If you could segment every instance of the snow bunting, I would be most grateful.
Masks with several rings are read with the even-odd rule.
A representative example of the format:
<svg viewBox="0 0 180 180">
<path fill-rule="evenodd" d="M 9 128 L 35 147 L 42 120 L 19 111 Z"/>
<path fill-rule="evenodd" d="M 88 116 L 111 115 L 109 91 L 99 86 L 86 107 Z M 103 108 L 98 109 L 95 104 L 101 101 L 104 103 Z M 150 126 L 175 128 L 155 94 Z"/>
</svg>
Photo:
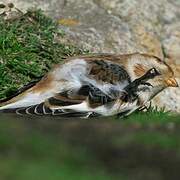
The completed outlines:
<svg viewBox="0 0 180 180">
<path fill-rule="evenodd" d="M 154 56 L 152 56 L 145 54 L 136 53 L 132 54 L 122 55 L 104 54 L 88 55 L 76 57 L 72 57 L 65 60 L 65 62 L 57 65 L 46 75 L 38 82 L 31 83 L 19 90 L 18 93 L 11 97 L 1 101 L 0 111 L 5 112 L 15 112 L 18 114 L 56 115 L 74 117 L 72 116 L 85 117 L 89 117 L 98 115 L 105 116 L 109 116 L 117 114 L 123 115 L 128 115 L 137 109 L 142 107 L 156 95 L 167 87 L 177 87 L 178 85 L 176 80 L 175 80 L 173 71 L 165 62 Z"/>
</svg>

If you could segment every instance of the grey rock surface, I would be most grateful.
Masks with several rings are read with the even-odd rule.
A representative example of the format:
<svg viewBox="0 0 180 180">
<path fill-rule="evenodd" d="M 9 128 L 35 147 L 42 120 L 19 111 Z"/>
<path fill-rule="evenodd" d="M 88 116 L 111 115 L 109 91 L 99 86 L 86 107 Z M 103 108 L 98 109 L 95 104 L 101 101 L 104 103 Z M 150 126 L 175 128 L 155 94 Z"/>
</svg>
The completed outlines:
<svg viewBox="0 0 180 180">
<path fill-rule="evenodd" d="M 144 52 L 156 55 L 162 58 L 164 54 L 171 57 L 179 57 L 179 52 L 178 52 L 180 37 L 179 39 L 180 26 L 179 22 L 180 18 L 180 4 L 179 0 L 152 0 L 147 2 L 146 0 L 92 0 L 15 0 L 11 0 L 17 7 L 24 11 L 29 8 L 35 7 L 36 8 L 40 8 L 45 11 L 45 13 L 60 21 L 60 25 L 67 33 L 67 40 L 72 42 L 77 45 L 86 48 L 94 52 L 110 52 L 119 53 Z M 68 22 L 68 20 L 72 20 L 77 23 Z M 6 3 L 8 2 L 5 0 L 1 1 Z M 66 24 L 65 22 L 60 20 L 66 20 Z"/>
<path fill-rule="evenodd" d="M 46 14 L 58 20 L 60 27 L 64 29 L 67 35 L 63 41 L 71 42 L 76 45 L 87 49 L 93 52 L 100 52 L 117 53 L 121 54 L 124 53 L 141 52 L 155 55 L 163 59 L 168 59 L 171 63 L 180 64 L 180 0 L 153 0 L 149 1 L 145 0 L 50 0 L 11 0 L 15 5 L 15 6 L 23 11 L 33 7 L 40 8 L 45 11 Z M 165 106 L 169 111 L 169 109 L 180 112 L 180 89 L 168 89 L 161 94 L 154 100 L 153 104 L 161 107 Z M 177 78 L 180 78 L 180 72 L 176 71 Z M 1 1 L 7 3 L 7 0 L 3 0 Z"/>
</svg>

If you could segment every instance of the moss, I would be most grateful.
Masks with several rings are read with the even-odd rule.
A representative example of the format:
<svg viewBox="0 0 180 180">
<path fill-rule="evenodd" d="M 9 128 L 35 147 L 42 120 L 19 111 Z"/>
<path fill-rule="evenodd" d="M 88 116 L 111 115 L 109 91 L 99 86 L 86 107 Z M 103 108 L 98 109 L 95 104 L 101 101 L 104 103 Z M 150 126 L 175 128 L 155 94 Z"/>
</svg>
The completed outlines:
<svg viewBox="0 0 180 180">
<path fill-rule="evenodd" d="M 0 18 L 0 99 L 10 95 L 20 87 L 25 84 L 41 76 L 49 70 L 53 64 L 62 61 L 64 56 L 68 56 L 80 54 L 86 51 L 69 44 L 64 44 L 54 39 L 61 39 L 65 35 L 64 33 L 53 20 L 43 14 L 41 10 L 28 10 L 27 12 L 18 18 L 12 21 L 8 21 L 1 17 Z"/>
</svg>

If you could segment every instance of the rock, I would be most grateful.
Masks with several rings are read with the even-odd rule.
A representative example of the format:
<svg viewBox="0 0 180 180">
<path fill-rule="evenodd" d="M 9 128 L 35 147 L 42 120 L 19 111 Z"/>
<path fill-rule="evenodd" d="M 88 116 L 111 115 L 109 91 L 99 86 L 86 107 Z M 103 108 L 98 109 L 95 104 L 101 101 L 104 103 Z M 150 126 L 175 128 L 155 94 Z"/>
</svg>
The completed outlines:
<svg viewBox="0 0 180 180">
<path fill-rule="evenodd" d="M 167 57 L 175 61 L 175 63 L 180 64 L 180 22 L 178 22 L 178 23 L 170 25 L 166 25 L 165 27 L 166 27 L 165 29 L 164 38 L 162 42 L 164 49 L 165 52 Z"/>
<path fill-rule="evenodd" d="M 128 0 L 75 0 L 54 0 L 50 1 L 46 0 L 11 0 L 17 7 L 22 9 L 23 11 L 31 7 L 41 8 L 43 10 L 52 17 L 62 22 L 62 20 L 70 19 L 74 21 L 78 21 L 80 23 L 73 23 L 73 25 L 60 23 L 60 25 L 68 33 L 67 40 L 74 43 L 74 44 L 88 49 L 94 52 L 109 52 L 120 53 L 143 52 L 156 55 L 163 59 L 162 44 L 166 55 L 171 51 L 170 55 L 177 54 L 177 41 L 174 36 L 169 39 L 165 38 L 163 32 L 165 26 L 174 25 L 178 21 L 180 5 L 179 2 L 167 0 L 152 0 L 148 2 L 144 0 L 136 0 L 132 1 Z M 2 2 L 6 2 L 6 0 L 2 0 Z M 171 49 L 172 46 L 176 48 Z"/>
<path fill-rule="evenodd" d="M 23 13 L 19 10 L 14 8 L 14 4 L 13 3 L 10 3 L 6 4 L 0 4 L 0 16 L 2 17 L 6 20 L 14 20 L 20 17 Z"/>
<path fill-rule="evenodd" d="M 135 42 L 139 45 L 144 48 L 144 52 L 143 50 L 142 52 L 157 56 L 158 57 L 162 59 L 163 59 L 163 54 L 161 46 L 161 42 L 159 41 L 157 35 L 156 37 L 155 33 L 150 32 L 146 31 L 144 27 L 142 26 L 136 26 L 133 30 L 134 35 L 135 39 Z"/>
<path fill-rule="evenodd" d="M 180 98 L 180 88 L 169 88 L 163 91 L 152 100 L 152 106 L 157 107 L 158 107 L 159 110 L 164 109 L 162 110 L 169 111 L 180 112 L 180 104 L 179 106 Z M 180 80 L 177 81 L 180 83 Z"/>
</svg>

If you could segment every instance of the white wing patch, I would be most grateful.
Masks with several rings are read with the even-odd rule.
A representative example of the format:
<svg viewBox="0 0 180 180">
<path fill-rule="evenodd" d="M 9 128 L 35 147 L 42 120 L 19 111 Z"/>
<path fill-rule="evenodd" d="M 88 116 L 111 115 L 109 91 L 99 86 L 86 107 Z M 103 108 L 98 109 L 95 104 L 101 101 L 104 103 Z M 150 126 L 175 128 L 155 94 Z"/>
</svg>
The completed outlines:
<svg viewBox="0 0 180 180">
<path fill-rule="evenodd" d="M 67 81 L 66 82 L 63 88 L 61 85 L 60 89 L 62 89 L 59 91 L 62 91 L 66 89 L 79 89 L 81 86 L 90 84 L 98 88 L 103 92 L 106 94 L 109 94 L 111 89 L 112 89 L 120 91 L 122 90 L 123 92 L 124 87 L 128 85 L 129 84 L 128 80 L 123 81 L 116 84 L 105 83 L 99 82 L 91 77 L 89 75 L 89 64 L 83 59 L 75 59 L 63 65 L 56 69 L 53 73 L 57 81 L 63 80 Z"/>
</svg>

